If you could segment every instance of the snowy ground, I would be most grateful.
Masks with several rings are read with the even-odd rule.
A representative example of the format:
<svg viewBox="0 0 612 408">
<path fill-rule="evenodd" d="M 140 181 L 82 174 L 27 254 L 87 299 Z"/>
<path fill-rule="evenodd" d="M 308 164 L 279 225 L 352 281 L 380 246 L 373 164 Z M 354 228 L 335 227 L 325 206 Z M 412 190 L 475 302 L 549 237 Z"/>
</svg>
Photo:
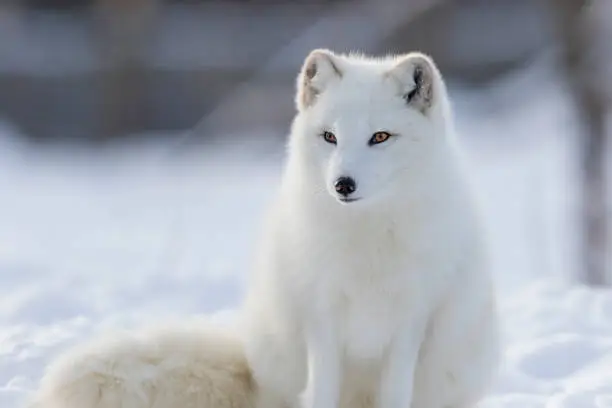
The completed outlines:
<svg viewBox="0 0 612 408">
<path fill-rule="evenodd" d="M 279 151 L 236 144 L 231 150 L 195 150 L 179 156 L 168 155 L 168 145 L 158 142 L 95 153 L 75 148 L 42 152 L 22 144 L 9 129 L 0 130 L 0 370 L 0 408 L 16 408 L 36 385 L 47 362 L 59 351 L 107 327 L 137 325 L 162 318 L 215 312 L 223 320 L 240 299 L 260 216 L 279 179 Z M 561 92 L 549 86 L 528 95 L 515 89 L 537 89 L 532 83 L 543 74 L 535 70 L 479 96 L 457 92 L 459 129 L 474 163 L 474 176 L 482 192 L 483 208 L 488 220 L 503 317 L 507 359 L 502 374 L 485 406 L 509 408 L 554 407 L 612 407 L 612 292 L 590 289 L 566 283 L 573 270 L 571 211 L 574 207 L 568 137 L 572 129 L 566 102 Z"/>
</svg>

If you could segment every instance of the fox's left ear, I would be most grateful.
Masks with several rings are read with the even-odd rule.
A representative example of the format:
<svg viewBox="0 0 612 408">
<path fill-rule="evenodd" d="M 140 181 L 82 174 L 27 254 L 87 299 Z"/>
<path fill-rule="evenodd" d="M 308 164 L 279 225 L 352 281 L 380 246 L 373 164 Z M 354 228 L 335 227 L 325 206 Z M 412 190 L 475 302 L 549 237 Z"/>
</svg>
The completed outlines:
<svg viewBox="0 0 612 408">
<path fill-rule="evenodd" d="M 438 75 L 438 71 L 432 59 L 422 53 L 414 52 L 402 57 L 386 74 L 389 78 L 395 82 L 398 87 L 399 94 L 405 101 L 407 105 L 412 106 L 425 113 L 433 106 L 437 94 L 435 77 Z"/>
<path fill-rule="evenodd" d="M 314 105 L 318 96 L 322 93 L 331 82 L 342 78 L 343 74 L 340 68 L 339 58 L 332 51 L 325 49 L 315 49 L 309 54 L 305 60 L 297 80 L 297 86 L 296 103 L 298 110 L 302 111 Z"/>
</svg>

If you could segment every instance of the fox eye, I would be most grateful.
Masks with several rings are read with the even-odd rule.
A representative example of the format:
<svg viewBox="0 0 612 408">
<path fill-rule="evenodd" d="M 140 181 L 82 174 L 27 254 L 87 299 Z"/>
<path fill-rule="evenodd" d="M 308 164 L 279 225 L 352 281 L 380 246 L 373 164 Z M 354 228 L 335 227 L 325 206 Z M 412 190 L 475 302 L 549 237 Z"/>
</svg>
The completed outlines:
<svg viewBox="0 0 612 408">
<path fill-rule="evenodd" d="M 331 144 L 337 144 L 337 140 L 335 135 L 331 132 L 327 131 L 324 131 L 321 135 L 323 139 L 327 142 Z"/>
<path fill-rule="evenodd" d="M 370 146 L 382 143 L 388 140 L 391 136 L 391 134 L 387 132 L 383 131 L 380 131 L 373 134 L 368 143 Z"/>
</svg>

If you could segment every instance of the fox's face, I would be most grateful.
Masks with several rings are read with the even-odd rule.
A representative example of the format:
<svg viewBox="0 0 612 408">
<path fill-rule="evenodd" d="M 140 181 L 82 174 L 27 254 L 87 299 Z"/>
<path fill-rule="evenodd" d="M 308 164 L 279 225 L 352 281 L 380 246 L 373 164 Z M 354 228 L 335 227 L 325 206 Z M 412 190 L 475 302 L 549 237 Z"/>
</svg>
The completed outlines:
<svg viewBox="0 0 612 408">
<path fill-rule="evenodd" d="M 436 150 L 442 141 L 444 120 L 440 117 L 436 99 L 443 90 L 436 89 L 441 83 L 436 77 L 438 73 L 430 59 L 420 54 L 409 54 L 401 59 L 392 61 L 358 60 L 335 55 L 327 51 L 314 51 L 307 59 L 299 79 L 297 101 L 299 113 L 294 124 L 294 138 L 292 142 L 306 164 L 309 175 L 316 178 L 317 184 L 339 202 L 345 204 L 374 202 L 378 199 L 391 199 L 395 196 L 409 194 L 414 185 L 409 180 L 422 176 L 419 172 L 428 172 L 428 161 L 435 160 Z"/>
</svg>

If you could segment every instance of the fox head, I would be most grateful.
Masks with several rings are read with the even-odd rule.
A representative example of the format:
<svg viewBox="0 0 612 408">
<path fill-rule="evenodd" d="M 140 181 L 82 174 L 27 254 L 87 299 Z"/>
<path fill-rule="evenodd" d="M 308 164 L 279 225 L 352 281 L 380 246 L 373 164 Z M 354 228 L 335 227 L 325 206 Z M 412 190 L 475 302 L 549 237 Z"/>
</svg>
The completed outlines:
<svg viewBox="0 0 612 408">
<path fill-rule="evenodd" d="M 291 160 L 298 162 L 304 177 L 310 179 L 310 184 L 318 187 L 317 192 L 324 192 L 341 204 L 362 205 L 382 198 L 389 199 L 416 192 L 414 180 L 427 179 L 427 173 L 435 170 L 435 163 L 440 160 L 447 140 L 447 123 L 449 119 L 448 99 L 442 78 L 432 59 L 420 52 L 380 59 L 349 55 L 340 55 L 328 50 L 319 49 L 311 52 L 306 59 L 297 80 L 296 106 L 298 112 L 294 121 L 289 147 Z"/>
</svg>

